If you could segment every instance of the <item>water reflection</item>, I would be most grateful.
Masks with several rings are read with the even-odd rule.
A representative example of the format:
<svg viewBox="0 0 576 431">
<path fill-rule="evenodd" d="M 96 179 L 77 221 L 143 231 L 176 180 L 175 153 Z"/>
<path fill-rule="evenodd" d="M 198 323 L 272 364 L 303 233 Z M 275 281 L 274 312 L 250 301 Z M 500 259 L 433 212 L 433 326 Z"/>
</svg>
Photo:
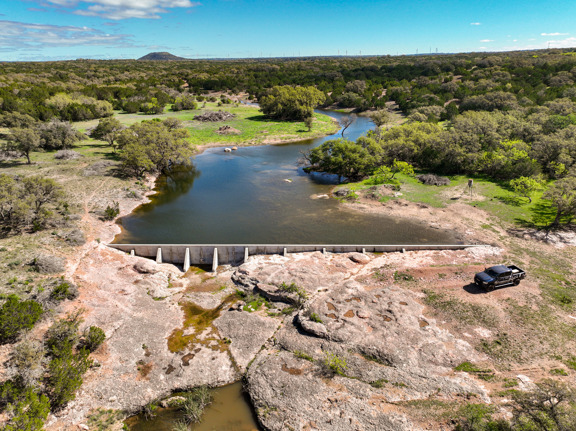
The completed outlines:
<svg viewBox="0 0 576 431">
<path fill-rule="evenodd" d="M 122 219 L 123 232 L 116 238 L 116 242 L 132 243 L 265 244 L 351 244 L 452 243 L 456 242 L 452 234 L 429 228 L 421 224 L 374 214 L 361 214 L 344 208 L 334 199 L 314 199 L 319 195 L 328 194 L 337 180 L 335 176 L 315 173 L 310 175 L 304 173 L 299 163 L 303 153 L 329 139 L 340 137 L 338 133 L 328 137 L 275 146 L 242 147 L 231 153 L 224 152 L 222 148 L 212 148 L 193 158 L 194 169 L 188 173 L 178 173 L 170 178 L 161 178 L 157 185 L 158 195 L 152 198 L 152 202 L 139 208 L 131 215 Z M 368 117 L 358 117 L 346 131 L 346 138 L 353 140 L 374 126 Z M 344 114 L 326 112 L 333 117 L 338 118 Z"/>
</svg>

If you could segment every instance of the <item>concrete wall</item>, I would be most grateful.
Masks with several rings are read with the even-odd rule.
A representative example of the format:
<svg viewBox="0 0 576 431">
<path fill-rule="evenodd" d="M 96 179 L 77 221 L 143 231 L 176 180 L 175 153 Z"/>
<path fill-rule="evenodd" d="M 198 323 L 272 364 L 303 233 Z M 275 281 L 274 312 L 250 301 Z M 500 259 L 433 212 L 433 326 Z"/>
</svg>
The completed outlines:
<svg viewBox="0 0 576 431">
<path fill-rule="evenodd" d="M 134 244 L 109 244 L 110 247 L 129 253 L 133 253 L 137 256 L 157 259 L 161 249 L 161 261 L 178 264 L 184 264 L 188 248 L 190 256 L 189 264 L 194 265 L 206 264 L 214 265 L 214 252 L 217 248 L 217 265 L 228 264 L 238 264 L 243 262 L 247 251 L 249 256 L 256 255 L 266 255 L 315 251 L 337 253 L 362 252 L 392 252 L 420 250 L 455 250 L 469 248 L 477 245 L 227 245 L 223 244 L 215 245 Z"/>
</svg>

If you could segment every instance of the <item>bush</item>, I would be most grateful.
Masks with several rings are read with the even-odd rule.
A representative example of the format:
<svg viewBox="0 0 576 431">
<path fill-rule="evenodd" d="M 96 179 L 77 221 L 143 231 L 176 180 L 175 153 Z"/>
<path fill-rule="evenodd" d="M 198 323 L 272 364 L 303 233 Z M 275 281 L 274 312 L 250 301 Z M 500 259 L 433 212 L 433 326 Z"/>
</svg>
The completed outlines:
<svg viewBox="0 0 576 431">
<path fill-rule="evenodd" d="M 32 300 L 22 301 L 15 295 L 10 295 L 7 300 L 0 309 L 0 344 L 3 344 L 15 341 L 21 332 L 32 328 L 36 322 L 41 316 L 43 312 L 42 306 L 37 302 Z"/>
<path fill-rule="evenodd" d="M 24 387 L 36 387 L 39 381 L 42 377 L 44 373 L 45 357 L 45 350 L 41 342 L 33 340 L 27 340 L 15 346 L 10 358 L 10 364 L 16 368 L 18 375 L 18 382 Z"/>
<path fill-rule="evenodd" d="M 212 401 L 212 397 L 207 387 L 205 385 L 192 390 L 191 392 L 185 395 L 185 400 L 180 407 L 184 414 L 184 420 L 188 423 L 198 423 L 206 406 L 208 406 Z"/>
<path fill-rule="evenodd" d="M 62 301 L 66 299 L 71 300 L 77 297 L 78 293 L 75 286 L 66 281 L 63 281 L 56 286 L 55 286 L 50 295 L 50 299 L 54 301 Z"/>
<path fill-rule="evenodd" d="M 96 326 L 91 326 L 85 333 L 84 339 L 82 341 L 82 346 L 91 352 L 93 352 L 105 341 L 106 337 L 104 331 L 100 328 Z"/>
<path fill-rule="evenodd" d="M 103 219 L 107 221 L 110 221 L 114 219 L 119 215 L 120 211 L 119 207 L 119 203 L 115 201 L 110 205 L 108 205 L 106 209 L 104 211 Z"/>
<path fill-rule="evenodd" d="M 42 254 L 32 260 L 33 269 L 42 274 L 49 274 L 60 273 L 65 270 L 66 259 L 55 256 Z"/>
<path fill-rule="evenodd" d="M 72 150 L 59 150 L 54 154 L 54 158 L 58 160 L 70 160 L 77 159 L 81 157 L 83 157 L 82 154 Z"/>
<path fill-rule="evenodd" d="M 47 389 L 52 409 L 56 411 L 62 408 L 70 401 L 75 399 L 77 389 L 79 389 L 83 382 L 83 375 L 90 366 L 92 362 L 88 357 L 89 351 L 83 348 L 79 353 L 73 354 L 71 350 L 62 351 L 60 356 L 52 359 L 48 367 L 49 373 L 47 380 Z"/>
<path fill-rule="evenodd" d="M 54 357 L 59 357 L 71 352 L 73 348 L 76 344 L 79 338 L 78 332 L 78 328 L 81 322 L 81 312 L 76 313 L 68 316 L 66 318 L 55 321 L 47 331 L 45 337 L 45 344 L 50 355 Z"/>
<path fill-rule="evenodd" d="M 27 389 L 22 398 L 17 403 L 10 406 L 12 411 L 12 416 L 3 429 L 3 431 L 34 431 L 43 429 L 44 422 L 50 410 L 50 404 L 48 398 L 43 395 L 39 395 L 31 389 Z"/>
<path fill-rule="evenodd" d="M 296 294 L 296 306 L 302 307 L 308 298 L 308 294 L 306 292 L 302 287 L 298 286 L 294 283 L 292 283 L 289 285 L 284 282 L 278 287 L 279 290 L 284 292 Z"/>
<path fill-rule="evenodd" d="M 329 352 L 325 352 L 325 358 L 323 364 L 325 368 L 329 373 L 333 374 L 337 374 L 341 376 L 346 376 L 345 373 L 348 367 L 346 362 L 344 358 L 336 354 Z"/>
</svg>

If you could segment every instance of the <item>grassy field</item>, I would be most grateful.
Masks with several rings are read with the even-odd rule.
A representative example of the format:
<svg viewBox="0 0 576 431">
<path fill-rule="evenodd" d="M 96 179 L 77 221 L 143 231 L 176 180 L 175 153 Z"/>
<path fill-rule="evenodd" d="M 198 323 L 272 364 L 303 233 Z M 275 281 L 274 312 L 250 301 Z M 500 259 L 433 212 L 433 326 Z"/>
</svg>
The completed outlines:
<svg viewBox="0 0 576 431">
<path fill-rule="evenodd" d="M 450 176 L 451 183 L 447 186 L 432 186 L 423 184 L 415 177 L 400 174 L 396 176 L 401 182 L 401 197 L 385 196 L 381 202 L 393 199 L 403 199 L 413 202 L 424 203 L 434 207 L 444 207 L 450 203 L 458 201 L 483 209 L 502 220 L 508 223 L 525 226 L 546 227 L 554 220 L 555 211 L 547 201 L 542 200 L 543 189 L 537 192 L 531 197 L 533 202 L 529 203 L 527 198 L 518 197 L 505 182 L 497 182 L 478 176 Z M 366 181 L 346 185 L 354 191 L 371 187 Z M 467 185 L 469 177 L 475 180 L 471 195 Z"/>
<path fill-rule="evenodd" d="M 315 113 L 312 130 L 308 131 L 303 122 L 281 122 L 268 119 L 256 107 L 243 105 L 224 105 L 219 107 L 216 103 L 206 103 L 205 107 L 196 110 L 173 112 L 167 108 L 165 113 L 157 115 L 127 114 L 116 112 L 115 117 L 122 123 L 128 126 L 144 120 L 172 118 L 177 118 L 183 121 L 190 132 L 190 142 L 195 145 L 225 144 L 236 145 L 253 145 L 271 142 L 302 140 L 324 136 L 335 132 L 340 128 L 331 118 L 325 115 Z M 195 121 L 194 117 L 207 111 L 217 111 L 219 110 L 229 112 L 235 115 L 234 119 L 221 122 L 207 122 Z M 214 132 L 225 124 L 242 132 L 237 135 L 220 135 Z M 84 122 L 74 123 L 78 129 L 84 131 L 97 125 L 98 119 Z"/>
</svg>

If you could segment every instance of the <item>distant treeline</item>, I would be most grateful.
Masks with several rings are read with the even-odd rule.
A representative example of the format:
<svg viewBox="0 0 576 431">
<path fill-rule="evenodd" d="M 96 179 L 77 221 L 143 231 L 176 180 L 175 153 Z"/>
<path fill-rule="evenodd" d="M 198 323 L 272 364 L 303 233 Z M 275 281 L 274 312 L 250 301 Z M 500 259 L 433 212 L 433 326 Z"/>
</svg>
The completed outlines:
<svg viewBox="0 0 576 431">
<path fill-rule="evenodd" d="M 362 110 L 383 108 L 388 100 L 395 101 L 406 114 L 420 114 L 420 119 L 449 119 L 466 110 L 509 111 L 519 107 L 540 106 L 560 98 L 576 101 L 576 51 L 556 49 L 552 50 L 493 53 L 390 57 L 327 57 L 292 59 L 208 60 L 173 62 L 103 61 L 82 60 L 65 62 L 25 63 L 0 63 L 0 112 L 18 112 L 46 121 L 54 117 L 71 121 L 106 117 L 112 108 L 126 111 L 155 113 L 187 94 L 199 95 L 217 91 L 233 93 L 247 92 L 251 97 L 259 98 L 272 87 L 282 85 L 314 86 L 326 95 L 325 105 Z"/>
</svg>

